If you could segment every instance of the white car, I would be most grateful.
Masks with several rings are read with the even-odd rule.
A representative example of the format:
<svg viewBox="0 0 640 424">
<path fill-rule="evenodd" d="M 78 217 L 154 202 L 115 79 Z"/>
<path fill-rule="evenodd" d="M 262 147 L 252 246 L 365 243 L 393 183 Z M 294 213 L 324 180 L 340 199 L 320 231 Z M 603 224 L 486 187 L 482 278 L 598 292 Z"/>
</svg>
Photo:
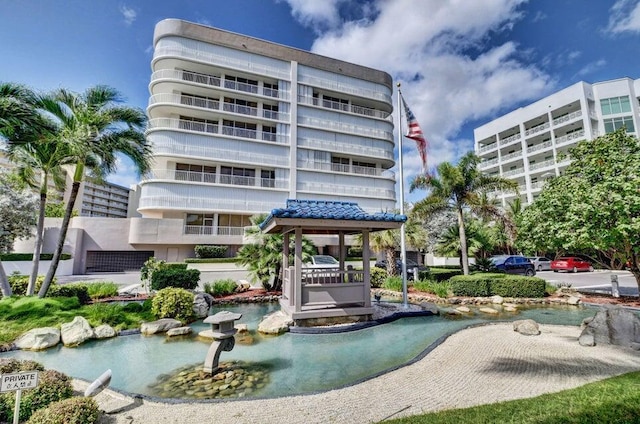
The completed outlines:
<svg viewBox="0 0 640 424">
<path fill-rule="evenodd" d="M 312 255 L 310 263 L 305 264 L 305 267 L 310 268 L 339 268 L 339 263 L 333 256 L 327 255 Z"/>
<path fill-rule="evenodd" d="M 536 271 L 540 271 L 551 270 L 551 260 L 545 257 L 527 257 L 528 260 L 533 264 Z"/>
</svg>

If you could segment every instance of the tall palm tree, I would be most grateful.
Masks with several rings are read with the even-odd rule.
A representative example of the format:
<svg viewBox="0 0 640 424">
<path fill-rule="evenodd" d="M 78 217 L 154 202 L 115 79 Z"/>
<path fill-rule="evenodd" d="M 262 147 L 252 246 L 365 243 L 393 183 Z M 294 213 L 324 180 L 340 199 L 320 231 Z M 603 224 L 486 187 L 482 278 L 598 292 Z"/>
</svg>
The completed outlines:
<svg viewBox="0 0 640 424">
<path fill-rule="evenodd" d="M 52 117 L 58 126 L 57 142 L 64 143 L 75 163 L 75 167 L 70 194 L 61 226 L 60 234 L 50 267 L 38 295 L 44 298 L 54 277 L 62 252 L 70 220 L 81 182 L 82 182 L 88 169 L 99 181 L 116 169 L 117 153 L 122 154 L 130 158 L 140 174 L 144 174 L 149 171 L 151 162 L 151 148 L 144 135 L 146 115 L 141 109 L 120 105 L 123 101 L 119 92 L 113 88 L 100 85 L 88 89 L 80 94 L 61 89 L 49 96 L 45 96 L 40 103 L 40 107 Z"/>
<path fill-rule="evenodd" d="M 429 190 L 427 197 L 415 204 L 412 213 L 422 219 L 426 219 L 435 212 L 447 209 L 452 209 L 456 211 L 458 223 L 463 271 L 464 275 L 469 275 L 467 240 L 465 232 L 464 211 L 468 210 L 479 216 L 486 216 L 496 212 L 493 206 L 488 207 L 483 200 L 483 193 L 493 190 L 517 191 L 517 182 L 500 177 L 483 175 L 478 169 L 479 159 L 473 152 L 469 152 L 460 159 L 459 163 L 455 166 L 448 162 L 441 163 L 437 168 L 437 175 L 420 175 L 414 178 L 411 184 L 410 190 L 421 189 Z"/>
</svg>

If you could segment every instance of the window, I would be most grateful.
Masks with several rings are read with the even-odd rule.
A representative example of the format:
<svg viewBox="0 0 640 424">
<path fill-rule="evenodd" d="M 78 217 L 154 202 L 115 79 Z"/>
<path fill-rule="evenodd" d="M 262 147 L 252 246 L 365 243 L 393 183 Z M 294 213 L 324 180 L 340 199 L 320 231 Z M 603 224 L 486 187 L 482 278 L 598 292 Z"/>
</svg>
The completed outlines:
<svg viewBox="0 0 640 424">
<path fill-rule="evenodd" d="M 180 163 L 176 163 L 176 171 L 175 180 L 200 182 L 215 183 L 216 173 L 216 167 Z"/>
<path fill-rule="evenodd" d="M 323 95 L 323 107 L 328 108 L 336 109 L 346 111 L 348 110 L 348 100 L 338 98 L 329 96 Z"/>
<path fill-rule="evenodd" d="M 278 105 L 275 105 L 263 104 L 263 110 L 264 110 L 263 115 L 265 118 L 277 120 L 278 118 Z"/>
<path fill-rule="evenodd" d="M 251 138 L 255 139 L 256 137 L 257 124 L 235 121 L 227 120 L 223 120 L 223 134 L 235 136 L 240 137 Z"/>
<path fill-rule="evenodd" d="M 194 95 L 186 93 L 183 93 L 180 100 L 181 104 L 185 105 L 211 109 L 219 109 L 219 103 L 217 99 Z"/>
<path fill-rule="evenodd" d="M 213 220 L 214 214 L 187 214 L 186 221 L 187 226 L 209 226 L 207 227 L 213 226 Z"/>
<path fill-rule="evenodd" d="M 277 136 L 276 135 L 277 130 L 275 126 L 267 126 L 263 125 L 262 128 L 263 133 L 262 134 L 262 139 L 268 141 L 276 141 Z"/>
<path fill-rule="evenodd" d="M 255 169 L 245 168 L 232 167 L 228 167 L 222 166 L 220 170 L 221 177 L 220 178 L 220 182 L 226 184 L 240 185 L 249 186 L 255 185 Z"/>
<path fill-rule="evenodd" d="M 258 93 L 258 80 L 251 80 L 246 78 L 233 76 L 231 75 L 226 75 L 225 80 L 224 87 L 226 88 L 248 92 L 253 93 Z"/>
<path fill-rule="evenodd" d="M 264 187 L 275 187 L 275 171 L 273 170 L 261 170 L 261 186 Z"/>
<path fill-rule="evenodd" d="M 194 131 L 213 133 L 218 133 L 218 128 L 217 121 L 213 121 L 202 119 L 184 116 L 180 116 L 179 121 L 179 128 L 187 130 Z"/>
<path fill-rule="evenodd" d="M 232 235 L 243 234 L 237 231 L 233 232 L 233 228 L 241 228 L 252 225 L 250 220 L 250 216 L 242 215 L 222 214 L 218 214 L 218 234 L 223 235 Z"/>
<path fill-rule="evenodd" d="M 629 96 L 622 96 L 620 97 L 614 97 L 605 99 L 601 99 L 600 103 L 601 103 L 602 114 L 605 115 L 624 113 L 631 112 L 631 108 L 630 103 Z"/>
<path fill-rule="evenodd" d="M 360 174 L 371 175 L 375 175 L 376 170 L 376 166 L 374 163 L 370 163 L 357 161 L 353 161 L 353 169 L 354 173 Z"/>
<path fill-rule="evenodd" d="M 224 100 L 224 111 L 238 113 L 248 115 L 257 116 L 257 103 L 250 101 L 225 97 Z"/>
<path fill-rule="evenodd" d="M 278 97 L 278 84 L 276 83 L 269 83 L 265 82 L 263 85 L 264 85 L 263 94 L 267 96 L 274 97 Z"/>
<path fill-rule="evenodd" d="M 604 119 L 605 133 L 611 133 L 622 127 L 626 127 L 627 132 L 630 133 L 635 132 L 634 122 L 632 116 L 623 117 Z"/>
<path fill-rule="evenodd" d="M 332 170 L 338 172 L 349 172 L 349 160 L 348 158 L 338 157 L 333 157 L 331 158 L 332 166 Z"/>
</svg>

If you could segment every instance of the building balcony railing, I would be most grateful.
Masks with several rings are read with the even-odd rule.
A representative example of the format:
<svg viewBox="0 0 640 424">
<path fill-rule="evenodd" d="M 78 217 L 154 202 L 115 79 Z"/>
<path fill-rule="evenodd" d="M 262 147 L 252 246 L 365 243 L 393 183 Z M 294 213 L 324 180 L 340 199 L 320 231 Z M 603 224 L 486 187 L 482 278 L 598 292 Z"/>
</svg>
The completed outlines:
<svg viewBox="0 0 640 424">
<path fill-rule="evenodd" d="M 541 189 L 543 186 L 545 182 L 546 181 L 537 181 L 531 183 L 531 189 L 534 190 Z"/>
<path fill-rule="evenodd" d="M 308 191 L 333 194 L 380 198 L 380 197 L 392 200 L 395 199 L 395 190 L 379 189 L 367 187 L 361 187 L 350 185 L 329 184 L 308 182 L 298 182 L 298 189 L 302 191 Z"/>
<path fill-rule="evenodd" d="M 327 171 L 359 175 L 376 176 L 395 180 L 395 175 L 392 171 L 379 168 L 365 167 L 359 166 L 338 164 L 325 162 L 305 161 L 298 161 L 298 168 L 316 170 Z"/>
<path fill-rule="evenodd" d="M 188 225 L 184 225 L 184 235 L 211 235 L 234 236 L 244 236 L 244 227 L 220 226 L 206 226 Z"/>
<path fill-rule="evenodd" d="M 322 129 L 329 129 L 352 134 L 369 137 L 379 138 L 391 141 L 393 141 L 393 136 L 392 132 L 367 127 L 363 127 L 334 121 L 307 117 L 303 116 L 299 116 L 298 120 L 300 125 L 306 125 Z"/>
<path fill-rule="evenodd" d="M 321 88 L 325 88 L 340 93 L 345 93 L 361 97 L 375 99 L 386 103 L 391 104 L 391 97 L 389 93 L 354 86 L 334 81 L 306 75 L 300 75 L 297 82 Z"/>
<path fill-rule="evenodd" d="M 529 170 L 532 171 L 556 165 L 555 164 L 555 160 L 553 159 L 549 159 L 544 161 L 535 163 L 529 165 Z"/>
<path fill-rule="evenodd" d="M 515 158 L 522 158 L 522 153 L 521 151 L 517 151 L 517 152 L 510 153 L 501 157 L 501 158 L 503 162 L 508 161 Z"/>
<path fill-rule="evenodd" d="M 369 147 L 346 142 L 341 142 L 326 140 L 306 138 L 298 138 L 298 146 L 312 148 L 317 150 L 330 151 L 336 151 L 368 157 L 382 158 L 392 160 L 395 158 L 392 150 L 385 150 L 385 149 Z"/>
<path fill-rule="evenodd" d="M 479 148 L 478 152 L 481 153 L 487 152 L 493 150 L 494 150 L 498 147 L 498 143 L 493 143 Z"/>
<path fill-rule="evenodd" d="M 289 143 L 289 135 L 281 135 L 266 131 L 260 131 L 242 128 L 227 126 L 220 127 L 217 123 L 212 123 L 184 120 L 173 118 L 155 118 L 148 121 L 147 131 L 158 129 L 178 129 L 203 133 L 224 135 L 249 139 L 267 141 L 279 143 Z"/>
<path fill-rule="evenodd" d="M 525 131 L 525 136 L 530 136 L 546 130 L 551 127 L 550 126 L 549 122 L 545 122 L 545 123 L 535 126 L 526 130 Z"/>
<path fill-rule="evenodd" d="M 141 196 L 139 204 L 139 209 L 150 209 L 201 210 L 205 211 L 218 210 L 240 210 L 249 214 L 260 213 L 264 213 L 282 206 L 282 202 L 278 199 L 271 202 L 237 200 L 230 198 L 208 197 L 198 197 L 191 195 L 163 195 L 161 196 Z"/>
<path fill-rule="evenodd" d="M 573 120 L 582 116 L 582 112 L 583 111 L 579 110 L 556 118 L 552 121 L 554 126 L 560 125 Z"/>
<path fill-rule="evenodd" d="M 298 103 L 316 106 L 321 106 L 321 107 L 360 115 L 389 120 L 387 121 L 392 121 L 392 117 L 390 113 L 370 108 L 348 104 L 322 99 L 299 95 L 298 98 Z"/>
<path fill-rule="evenodd" d="M 268 188 L 288 189 L 288 180 L 282 179 L 253 177 L 239 176 L 220 174 L 178 170 L 168 169 L 155 169 L 143 180 L 146 181 L 158 179 L 193 182 L 209 184 L 235 185 L 240 186 Z"/>
<path fill-rule="evenodd" d="M 484 161 L 479 164 L 479 168 L 481 169 L 485 169 L 495 165 L 498 163 L 498 158 L 495 158 L 490 160 Z"/>
<path fill-rule="evenodd" d="M 501 175 L 506 178 L 507 178 L 520 174 L 524 173 L 524 168 L 517 168 L 512 170 L 506 171 Z"/>
<path fill-rule="evenodd" d="M 585 132 L 583 129 L 582 130 L 576 131 L 568 134 L 564 136 L 558 137 L 556 139 L 556 145 L 561 145 L 573 142 L 578 139 L 583 138 L 584 138 Z"/>
<path fill-rule="evenodd" d="M 190 82 L 216 87 L 222 87 L 228 90 L 247 92 L 273 98 L 277 98 L 283 100 L 290 100 L 290 93 L 282 90 L 257 86 L 251 84 L 239 83 L 232 81 L 222 79 L 216 76 L 180 70 L 168 69 L 162 69 L 154 72 L 151 77 L 152 83 L 162 79 L 171 79 L 177 82 Z"/>
<path fill-rule="evenodd" d="M 527 148 L 527 153 L 531 153 L 537 151 L 543 150 L 548 148 L 552 146 L 552 142 L 550 140 L 543 143 L 538 144 Z"/>
<path fill-rule="evenodd" d="M 515 134 L 506 138 L 499 140 L 499 145 L 502 146 L 508 145 L 513 143 L 522 138 L 520 133 L 516 133 L 518 134 Z"/>
<path fill-rule="evenodd" d="M 213 53 L 184 47 L 160 46 L 155 49 L 154 56 L 154 63 L 164 57 L 175 57 L 195 60 L 208 65 L 219 65 L 231 69 L 235 69 L 249 72 L 253 74 L 270 76 L 281 79 L 290 80 L 290 69 L 281 69 L 224 55 L 220 55 Z"/>
</svg>

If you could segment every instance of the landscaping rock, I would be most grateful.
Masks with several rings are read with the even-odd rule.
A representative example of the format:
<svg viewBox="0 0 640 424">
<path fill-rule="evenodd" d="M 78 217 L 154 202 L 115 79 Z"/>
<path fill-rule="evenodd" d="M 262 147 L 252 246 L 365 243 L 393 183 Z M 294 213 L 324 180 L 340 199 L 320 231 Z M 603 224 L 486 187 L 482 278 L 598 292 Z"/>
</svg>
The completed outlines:
<svg viewBox="0 0 640 424">
<path fill-rule="evenodd" d="M 494 315 L 499 314 L 499 311 L 493 308 L 485 307 L 481 308 L 480 307 L 479 311 L 487 314 L 491 314 Z"/>
<path fill-rule="evenodd" d="M 165 332 L 170 329 L 179 327 L 183 326 L 181 322 L 177 320 L 169 318 L 164 318 L 156 321 L 143 323 L 141 326 L 141 333 L 145 335 L 150 335 L 162 332 Z"/>
<path fill-rule="evenodd" d="M 258 332 L 265 334 L 281 334 L 288 331 L 289 326 L 293 325 L 293 321 L 290 316 L 280 310 L 267 315 L 263 318 L 258 327 Z"/>
<path fill-rule="evenodd" d="M 19 337 L 14 343 L 18 349 L 31 350 L 43 350 L 57 345 L 60 341 L 61 336 L 60 332 L 57 328 L 49 327 L 45 327 L 41 328 L 37 328 L 30 330 Z"/>
<path fill-rule="evenodd" d="M 504 302 L 504 298 L 502 296 L 496 295 L 491 297 L 491 303 L 496 304 L 501 304 Z"/>
<path fill-rule="evenodd" d="M 423 311 L 426 311 L 431 313 L 434 315 L 438 315 L 439 313 L 439 309 L 437 305 L 431 302 L 421 302 L 419 306 L 421 307 Z"/>
<path fill-rule="evenodd" d="M 567 304 L 570 305 L 578 305 L 581 301 L 581 299 L 579 297 L 575 296 L 569 296 L 567 300 Z"/>
<path fill-rule="evenodd" d="M 461 306 L 454 309 L 459 312 L 464 314 L 466 313 L 470 313 L 471 311 L 469 307 L 463 306 Z"/>
<path fill-rule="evenodd" d="M 591 321 L 586 324 L 579 339 L 580 345 L 593 346 L 590 344 L 582 344 L 590 342 L 589 334 L 593 336 L 594 344 L 610 344 L 631 347 L 640 342 L 640 318 L 634 313 L 622 307 L 609 305 L 603 305 L 600 311 L 598 311 Z"/>
<path fill-rule="evenodd" d="M 235 327 L 238 333 L 244 333 L 248 332 L 248 325 L 244 323 L 240 324 L 236 324 Z"/>
<path fill-rule="evenodd" d="M 190 334 L 192 332 L 192 328 L 188 326 L 184 326 L 182 327 L 178 327 L 170 329 L 166 332 L 166 336 L 169 337 L 179 336 L 186 335 Z"/>
<path fill-rule="evenodd" d="M 63 345 L 70 347 L 76 346 L 86 341 L 86 340 L 94 338 L 94 331 L 88 321 L 84 317 L 76 316 L 71 323 L 65 323 L 61 325 L 61 337 Z"/>
<path fill-rule="evenodd" d="M 208 316 L 211 306 L 213 302 L 213 297 L 207 293 L 199 293 L 195 295 L 194 301 L 193 308 L 194 315 L 198 318 L 203 318 Z"/>
<path fill-rule="evenodd" d="M 518 320 L 513 322 L 513 330 L 521 334 L 526 335 L 539 335 L 540 333 L 539 327 L 538 323 L 531 319 L 526 319 L 524 320 Z"/>
<path fill-rule="evenodd" d="M 585 333 L 583 332 L 579 337 L 578 341 L 581 346 L 586 346 L 588 347 L 595 346 L 595 338 L 593 334 L 589 333 Z"/>
<path fill-rule="evenodd" d="M 94 329 L 94 337 L 97 339 L 103 339 L 115 337 L 117 335 L 116 332 L 113 327 L 112 327 L 107 324 L 102 324 Z"/>
</svg>

